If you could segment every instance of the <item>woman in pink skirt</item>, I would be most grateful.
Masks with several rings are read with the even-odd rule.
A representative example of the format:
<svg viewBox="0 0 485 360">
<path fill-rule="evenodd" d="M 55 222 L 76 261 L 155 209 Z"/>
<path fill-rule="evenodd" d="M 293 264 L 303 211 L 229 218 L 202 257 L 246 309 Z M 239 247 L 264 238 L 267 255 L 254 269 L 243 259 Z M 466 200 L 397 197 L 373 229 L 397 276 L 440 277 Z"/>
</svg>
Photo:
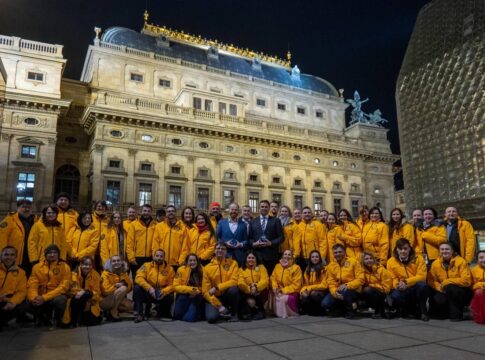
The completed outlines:
<svg viewBox="0 0 485 360">
<path fill-rule="evenodd" d="M 481 324 L 485 324 L 485 251 L 481 249 L 478 253 L 477 265 L 471 269 L 472 277 L 472 288 L 474 293 L 472 301 L 470 306 L 473 316 L 474 321 Z"/>
</svg>

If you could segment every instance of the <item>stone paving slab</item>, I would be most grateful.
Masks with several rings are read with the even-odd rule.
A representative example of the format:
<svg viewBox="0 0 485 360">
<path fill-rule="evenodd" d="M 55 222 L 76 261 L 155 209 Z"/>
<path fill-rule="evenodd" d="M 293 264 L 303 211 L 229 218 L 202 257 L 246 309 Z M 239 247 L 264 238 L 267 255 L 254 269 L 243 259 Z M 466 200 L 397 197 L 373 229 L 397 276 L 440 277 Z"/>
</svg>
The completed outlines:
<svg viewBox="0 0 485 360">
<path fill-rule="evenodd" d="M 152 320 L 136 324 L 128 320 L 117 323 L 107 323 L 100 326 L 65 330 L 59 329 L 52 331 L 30 327 L 20 329 L 14 324 L 0 333 L 0 359 L 19 360 L 27 359 L 42 360 L 72 359 L 100 360 L 105 359 L 130 360 L 159 359 L 163 360 L 218 359 L 249 359 L 253 360 L 294 359 L 352 359 L 359 360 L 376 359 L 431 359 L 444 360 L 485 359 L 485 326 L 466 321 L 458 323 L 433 320 L 427 323 L 417 320 L 376 320 L 365 318 L 353 320 L 302 316 L 288 319 L 278 319 L 272 318 L 259 321 L 211 324 L 204 322 L 190 323 Z"/>
</svg>

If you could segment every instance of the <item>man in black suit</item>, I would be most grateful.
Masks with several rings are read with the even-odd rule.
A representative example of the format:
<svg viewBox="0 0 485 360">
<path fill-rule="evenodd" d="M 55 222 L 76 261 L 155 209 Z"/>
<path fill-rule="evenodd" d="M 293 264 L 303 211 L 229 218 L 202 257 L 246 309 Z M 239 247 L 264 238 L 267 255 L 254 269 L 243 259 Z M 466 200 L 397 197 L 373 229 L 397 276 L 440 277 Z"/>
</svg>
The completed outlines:
<svg viewBox="0 0 485 360">
<path fill-rule="evenodd" d="M 259 256 L 267 270 L 270 276 L 278 260 L 278 254 L 279 244 L 284 240 L 283 229 L 279 218 L 269 216 L 270 203 L 266 200 L 262 200 L 260 203 L 260 215 L 252 220 L 250 226 L 250 244 Z"/>
</svg>

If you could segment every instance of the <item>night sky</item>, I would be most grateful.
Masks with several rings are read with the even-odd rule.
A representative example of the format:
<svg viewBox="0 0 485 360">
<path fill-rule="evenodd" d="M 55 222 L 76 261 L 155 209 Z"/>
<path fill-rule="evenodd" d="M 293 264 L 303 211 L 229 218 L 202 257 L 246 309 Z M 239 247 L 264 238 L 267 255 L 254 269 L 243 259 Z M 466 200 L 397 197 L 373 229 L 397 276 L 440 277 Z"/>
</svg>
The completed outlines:
<svg viewBox="0 0 485 360">
<path fill-rule="evenodd" d="M 88 45 L 94 38 L 93 26 L 99 26 L 104 30 L 112 26 L 123 26 L 139 31 L 143 24 L 143 13 L 148 4 L 150 22 L 222 42 L 280 57 L 284 57 L 289 47 L 292 54 L 292 65 L 298 65 L 302 73 L 312 74 L 330 81 L 337 89 L 345 88 L 345 98 L 350 98 L 356 88 L 364 98 L 369 97 L 370 101 L 362 106 L 367 113 L 379 108 L 389 123 L 385 125 L 390 129 L 389 137 L 394 153 L 399 153 L 395 98 L 395 84 L 404 55 L 418 12 L 430 0 L 302 0 L 298 1 L 276 0 L 194 0 L 190 1 L 132 0 L 67 0 L 63 1 L 43 0 L 0 0 L 0 34 L 64 45 L 64 55 L 68 60 L 64 76 L 79 80 Z"/>
</svg>

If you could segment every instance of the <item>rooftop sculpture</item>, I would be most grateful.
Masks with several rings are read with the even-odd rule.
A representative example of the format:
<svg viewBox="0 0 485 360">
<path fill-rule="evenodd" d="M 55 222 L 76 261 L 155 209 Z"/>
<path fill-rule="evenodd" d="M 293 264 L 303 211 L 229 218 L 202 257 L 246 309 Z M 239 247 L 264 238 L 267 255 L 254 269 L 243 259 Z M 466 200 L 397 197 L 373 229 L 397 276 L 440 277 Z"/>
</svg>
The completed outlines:
<svg viewBox="0 0 485 360">
<path fill-rule="evenodd" d="M 375 110 L 371 113 L 365 113 L 362 109 L 362 104 L 370 100 L 369 99 L 361 100 L 360 94 L 355 90 L 353 99 L 346 99 L 346 102 L 350 104 L 353 108 L 351 114 L 351 118 L 350 125 L 357 123 L 371 124 L 375 125 L 382 126 L 382 124 L 387 122 L 387 120 L 381 117 L 382 113 L 379 109 Z"/>
</svg>

